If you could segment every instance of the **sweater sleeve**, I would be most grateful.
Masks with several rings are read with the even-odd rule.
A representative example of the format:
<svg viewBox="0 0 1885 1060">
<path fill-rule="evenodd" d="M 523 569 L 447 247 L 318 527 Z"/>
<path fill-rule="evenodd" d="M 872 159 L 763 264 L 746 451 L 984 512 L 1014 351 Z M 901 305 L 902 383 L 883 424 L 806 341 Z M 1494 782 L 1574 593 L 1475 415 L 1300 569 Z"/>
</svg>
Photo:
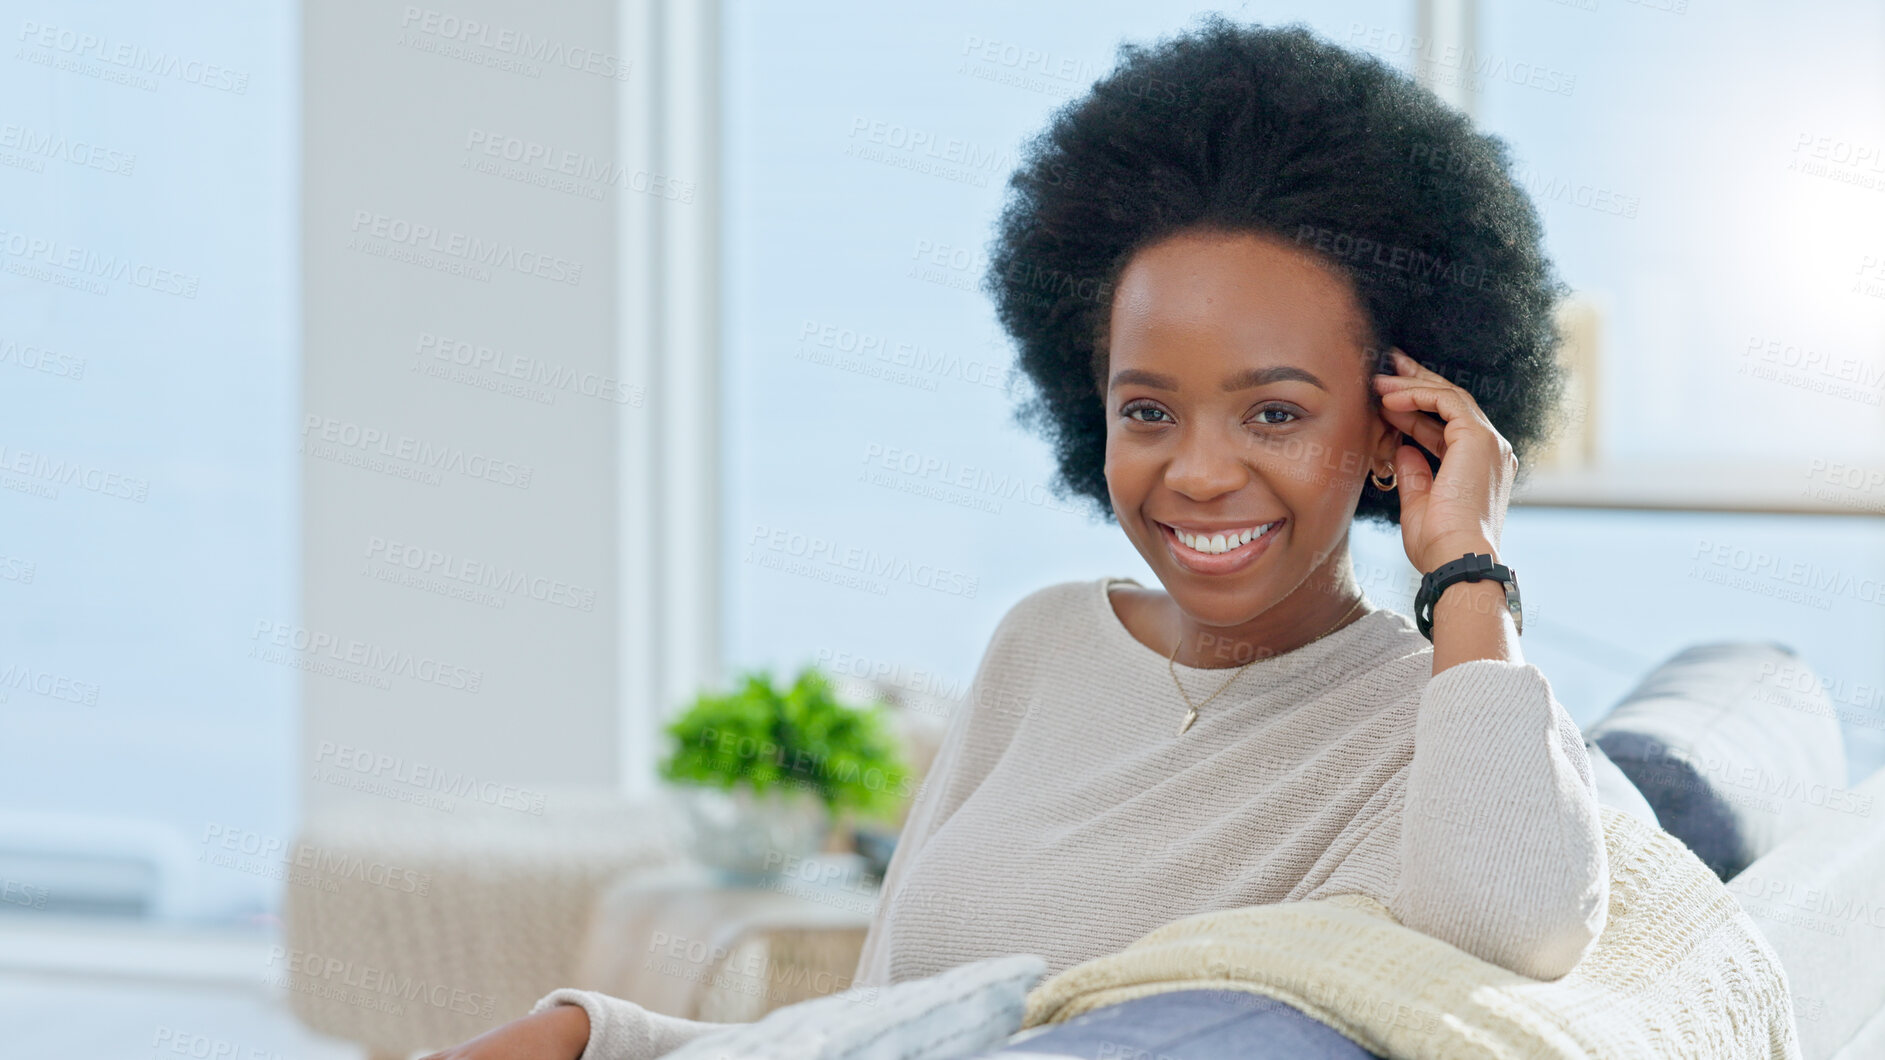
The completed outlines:
<svg viewBox="0 0 1885 1060">
<path fill-rule="evenodd" d="M 597 992 L 563 988 L 541 998 L 531 1010 L 532 1015 L 560 1004 L 579 1004 L 588 1015 L 590 1034 L 587 1045 L 578 1060 L 653 1060 L 698 1037 L 737 1024 L 684 1019 L 651 1012 L 632 1002 Z"/>
<path fill-rule="evenodd" d="M 1401 844 L 1401 875 L 1393 910 L 1401 922 L 1499 966 L 1536 979 L 1557 979 L 1575 966 L 1602 930 L 1607 917 L 1609 873 L 1593 772 L 1580 731 L 1552 694 L 1545 676 L 1533 665 L 1502 660 L 1474 660 L 1453 665 L 1430 679 L 1422 694 L 1415 723 L 1415 745 L 1406 783 Z"/>
</svg>

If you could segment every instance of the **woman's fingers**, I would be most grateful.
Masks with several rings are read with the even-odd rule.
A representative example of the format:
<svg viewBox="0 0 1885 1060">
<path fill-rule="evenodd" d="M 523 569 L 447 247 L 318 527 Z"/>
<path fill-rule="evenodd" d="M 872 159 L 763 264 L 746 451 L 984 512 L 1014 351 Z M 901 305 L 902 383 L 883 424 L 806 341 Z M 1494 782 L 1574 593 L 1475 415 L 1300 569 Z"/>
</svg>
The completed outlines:
<svg viewBox="0 0 1885 1060">
<path fill-rule="evenodd" d="M 1413 385 L 1383 393 L 1381 400 L 1384 408 L 1399 411 L 1416 409 L 1440 415 L 1451 426 L 1458 422 L 1464 425 L 1478 424 L 1490 429 L 1491 425 L 1484 418 L 1477 406 L 1465 392 L 1455 387 L 1444 388 L 1429 386 Z"/>
<path fill-rule="evenodd" d="M 1437 457 L 1443 457 L 1446 446 L 1443 425 L 1429 416 L 1415 410 L 1400 410 L 1384 408 L 1381 415 L 1389 424 Z"/>
<path fill-rule="evenodd" d="M 1397 448 L 1394 459 L 1398 481 L 1397 486 L 1402 492 L 1404 505 L 1410 496 L 1423 500 L 1432 487 L 1433 473 L 1424 455 L 1414 446 L 1404 444 Z"/>
<path fill-rule="evenodd" d="M 1447 385 L 1453 385 L 1444 376 L 1422 365 L 1415 359 L 1397 347 L 1391 349 L 1390 353 L 1398 374 L 1388 378 L 1409 378 Z"/>
</svg>

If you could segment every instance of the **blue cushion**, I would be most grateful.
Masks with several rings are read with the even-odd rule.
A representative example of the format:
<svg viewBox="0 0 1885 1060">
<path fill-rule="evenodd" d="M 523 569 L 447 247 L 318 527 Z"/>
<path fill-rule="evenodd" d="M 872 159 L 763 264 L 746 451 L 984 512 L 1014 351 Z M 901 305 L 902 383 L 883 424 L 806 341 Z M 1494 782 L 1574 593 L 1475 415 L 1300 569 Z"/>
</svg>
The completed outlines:
<svg viewBox="0 0 1885 1060">
<path fill-rule="evenodd" d="M 1202 989 L 1168 992 L 1109 1005 L 1059 1023 L 1018 1033 L 1001 1047 L 979 1057 L 1102 1060 L 1381 1060 L 1338 1032 L 1294 1008 L 1270 998 L 1240 990 Z"/>
<path fill-rule="evenodd" d="M 1828 793 L 1843 790 L 1847 768 L 1840 726 L 1820 680 L 1797 654 L 1779 643 L 1726 643 L 1699 644 L 1682 650 L 1649 673 L 1588 735 L 1645 796 L 1663 830 L 1678 837 L 1724 881 L 1829 809 Z"/>
</svg>

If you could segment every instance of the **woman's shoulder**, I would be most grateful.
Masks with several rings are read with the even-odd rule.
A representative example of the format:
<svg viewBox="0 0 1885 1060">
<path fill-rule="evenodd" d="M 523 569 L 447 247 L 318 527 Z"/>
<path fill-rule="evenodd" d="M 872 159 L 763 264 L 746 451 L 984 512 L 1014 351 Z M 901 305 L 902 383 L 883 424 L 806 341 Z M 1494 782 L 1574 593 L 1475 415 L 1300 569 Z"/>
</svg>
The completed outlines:
<svg viewBox="0 0 1885 1060">
<path fill-rule="evenodd" d="M 1011 617 L 1019 621 L 1036 621 L 1060 617 L 1087 607 L 1104 591 L 1102 584 L 1108 578 L 1088 578 L 1062 581 L 1037 588 L 1025 594 L 1012 605 L 1003 621 Z"/>
<path fill-rule="evenodd" d="M 999 620 L 989 642 L 991 647 L 1037 640 L 1043 637 L 1062 636 L 1088 612 L 1104 590 L 1100 583 L 1105 579 L 1077 579 L 1050 584 L 1027 592 L 1010 605 Z"/>
</svg>

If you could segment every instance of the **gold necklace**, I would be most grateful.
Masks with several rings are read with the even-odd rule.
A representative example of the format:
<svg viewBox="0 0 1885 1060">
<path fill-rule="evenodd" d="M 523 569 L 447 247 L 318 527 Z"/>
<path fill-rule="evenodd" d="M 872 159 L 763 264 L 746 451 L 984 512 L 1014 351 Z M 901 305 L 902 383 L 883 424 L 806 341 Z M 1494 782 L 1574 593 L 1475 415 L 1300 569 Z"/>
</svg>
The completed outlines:
<svg viewBox="0 0 1885 1060">
<path fill-rule="evenodd" d="M 1175 668 L 1175 659 L 1178 648 L 1183 643 L 1181 635 L 1168 662 L 1168 669 L 1176 686 L 1187 705 L 1188 711 L 1177 735 L 1183 735 L 1197 719 L 1199 707 L 1209 703 L 1225 690 L 1251 665 L 1259 659 L 1261 655 L 1244 664 L 1215 692 L 1202 703 L 1193 705 L 1176 675 Z M 1328 630 L 1293 650 L 1298 650 L 1327 636 L 1341 626 L 1365 600 L 1365 596 L 1358 596 L 1357 601 Z"/>
</svg>

